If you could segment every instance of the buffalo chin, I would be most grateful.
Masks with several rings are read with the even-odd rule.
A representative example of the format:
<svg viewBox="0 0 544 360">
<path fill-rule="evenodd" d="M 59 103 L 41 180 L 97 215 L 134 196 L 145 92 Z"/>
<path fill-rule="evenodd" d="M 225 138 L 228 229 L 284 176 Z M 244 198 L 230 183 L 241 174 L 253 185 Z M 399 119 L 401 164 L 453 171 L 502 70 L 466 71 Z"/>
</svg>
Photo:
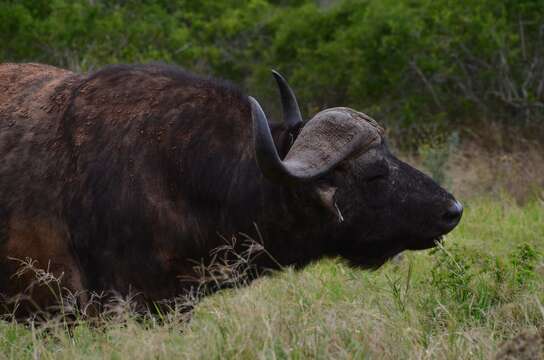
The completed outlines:
<svg viewBox="0 0 544 360">
<path fill-rule="evenodd" d="M 347 255 L 342 255 L 347 261 L 350 266 L 364 269 L 375 270 L 377 269 L 400 253 L 406 250 L 410 250 L 413 251 L 430 249 L 436 247 L 438 244 L 443 242 L 444 236 L 442 235 L 438 235 L 424 240 L 410 241 L 409 244 L 403 247 L 397 247 L 384 252 L 380 254 L 373 254 L 371 255 L 367 253 L 359 256 Z"/>
<path fill-rule="evenodd" d="M 396 248 L 380 254 L 374 254 L 370 255 L 368 254 L 364 254 L 360 256 L 345 255 L 343 256 L 347 261 L 350 266 L 363 269 L 372 270 L 377 270 L 384 264 L 406 249 L 404 248 Z"/>
<path fill-rule="evenodd" d="M 434 237 L 433 237 L 426 240 L 420 241 L 415 242 L 407 247 L 408 250 L 421 250 L 430 249 L 436 247 L 438 243 L 442 243 L 443 239 L 442 235 Z"/>
</svg>

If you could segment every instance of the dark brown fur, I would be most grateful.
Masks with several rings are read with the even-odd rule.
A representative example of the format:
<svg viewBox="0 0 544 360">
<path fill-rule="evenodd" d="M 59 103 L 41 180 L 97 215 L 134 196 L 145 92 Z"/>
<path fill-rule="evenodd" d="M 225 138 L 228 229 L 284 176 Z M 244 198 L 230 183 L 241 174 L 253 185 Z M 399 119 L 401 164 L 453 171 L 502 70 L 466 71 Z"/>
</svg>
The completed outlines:
<svg viewBox="0 0 544 360">
<path fill-rule="evenodd" d="M 280 200 L 276 194 L 263 192 L 260 183 L 264 182 L 253 159 L 249 104 L 246 97 L 230 85 L 197 77 L 164 65 L 129 66 L 113 66 L 86 77 L 48 66 L 35 64 L 0 66 L 0 157 L 0 202 L 1 230 L 5 234 L 1 248 L 1 287 L 5 295 L 12 296 L 28 285 L 29 279 L 11 277 L 19 263 L 9 258 L 36 260 L 39 267 L 48 268 L 57 275 L 65 272 L 63 285 L 72 291 L 108 291 L 141 293 L 146 300 L 157 300 L 178 295 L 189 285 L 178 278 L 194 275 L 193 264 L 209 257 L 210 250 L 223 244 L 219 234 L 228 237 L 242 230 L 256 236 L 252 223 L 268 214 L 264 204 L 270 196 Z M 34 301 L 47 306 L 46 294 L 33 294 Z"/>
<path fill-rule="evenodd" d="M 174 67 L 162 65 L 121 65 L 107 67 L 86 77 L 48 66 L 35 64 L 17 65 L 4 63 L 0 69 L 0 290 L 7 299 L 28 290 L 38 308 L 45 308 L 55 303 L 44 286 L 31 286 L 30 275 L 13 276 L 20 264 L 14 259 L 32 258 L 40 267 L 63 279 L 61 284 L 85 303 L 89 292 L 114 292 L 122 295 L 137 294 L 141 305 L 181 295 L 197 283 L 184 280 L 196 277 L 195 263 L 209 263 L 212 250 L 224 244 L 224 239 L 242 233 L 262 241 L 270 256 L 258 256 L 254 264 L 260 269 L 292 265 L 299 267 L 322 257 L 340 255 L 356 266 L 377 267 L 402 250 L 427 248 L 458 223 L 461 213 L 458 209 L 452 214 L 453 197 L 429 178 L 393 156 L 384 141 L 363 153 L 347 159 L 312 183 L 279 185 L 266 180 L 256 162 L 253 141 L 251 107 L 246 96 L 229 84 L 194 76 Z M 336 189 L 335 195 L 345 219 L 341 224 L 316 195 L 316 189 L 323 186 Z M 291 144 L 283 125 L 272 125 L 272 133 L 283 156 Z M 30 308 L 30 302 L 21 308 L 22 313 Z"/>
<path fill-rule="evenodd" d="M 57 276 L 64 272 L 65 284 L 75 291 L 82 291 L 82 275 L 70 248 L 70 238 L 64 215 L 65 210 L 61 201 L 66 181 L 69 159 L 67 149 L 61 138 L 61 120 L 74 88 L 81 79 L 73 73 L 52 67 L 36 64 L 19 65 L 15 64 L 0 65 L 0 154 L 2 160 L 0 167 L 0 226 L 1 230 L 0 287 L 5 296 L 13 296 L 30 287 L 27 292 L 35 302 L 46 305 L 51 303 L 49 290 L 41 286 L 31 287 L 30 274 L 19 278 L 13 275 L 20 265 L 16 259 L 32 258 L 42 268 L 47 268 Z"/>
</svg>

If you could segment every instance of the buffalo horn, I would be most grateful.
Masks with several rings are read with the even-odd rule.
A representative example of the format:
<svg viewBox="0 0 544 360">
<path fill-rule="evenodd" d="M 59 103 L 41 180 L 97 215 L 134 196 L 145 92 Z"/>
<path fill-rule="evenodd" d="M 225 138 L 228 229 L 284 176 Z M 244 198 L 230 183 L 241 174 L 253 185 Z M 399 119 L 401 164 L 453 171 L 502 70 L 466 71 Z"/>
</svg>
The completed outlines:
<svg viewBox="0 0 544 360">
<path fill-rule="evenodd" d="M 366 115 L 347 108 L 334 108 L 322 111 L 306 123 L 284 160 L 281 160 L 275 147 L 266 116 L 257 100 L 249 96 L 252 110 L 255 154 L 259 167 L 266 178 L 278 183 L 294 183 L 311 181 L 325 174 L 346 158 L 362 152 L 372 145 L 381 141 L 381 128 Z"/>
<path fill-rule="evenodd" d="M 301 114 L 296 97 L 293 91 L 290 87 L 286 80 L 278 71 L 272 70 L 273 75 L 277 83 L 279 90 L 281 98 L 282 107 L 283 115 L 283 119 L 288 129 L 295 129 L 299 127 L 303 122 Z"/>
</svg>

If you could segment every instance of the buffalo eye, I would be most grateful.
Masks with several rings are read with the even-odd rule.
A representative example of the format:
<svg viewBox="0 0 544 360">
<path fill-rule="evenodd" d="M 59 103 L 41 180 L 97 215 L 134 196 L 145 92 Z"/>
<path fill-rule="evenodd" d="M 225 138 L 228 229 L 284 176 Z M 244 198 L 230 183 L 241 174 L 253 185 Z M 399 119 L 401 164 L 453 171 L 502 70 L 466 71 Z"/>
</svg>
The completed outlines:
<svg viewBox="0 0 544 360">
<path fill-rule="evenodd" d="M 382 179 L 386 178 L 389 174 L 389 167 L 387 162 L 385 159 L 379 161 L 375 163 L 371 166 L 367 168 L 364 174 L 364 178 L 363 178 L 365 182 L 371 182 Z"/>
</svg>

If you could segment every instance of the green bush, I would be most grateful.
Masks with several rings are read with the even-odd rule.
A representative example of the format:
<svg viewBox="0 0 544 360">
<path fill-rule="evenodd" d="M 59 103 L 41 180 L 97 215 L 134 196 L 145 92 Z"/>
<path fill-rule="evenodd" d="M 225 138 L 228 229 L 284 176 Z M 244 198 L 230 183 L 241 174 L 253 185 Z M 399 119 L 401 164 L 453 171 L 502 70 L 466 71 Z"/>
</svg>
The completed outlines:
<svg viewBox="0 0 544 360">
<path fill-rule="evenodd" d="M 428 311 L 431 315 L 428 320 L 435 325 L 443 323 L 447 319 L 451 320 L 452 315 L 460 323 L 477 321 L 481 322 L 485 321 L 490 309 L 498 305 L 513 302 L 515 298 L 519 294 L 532 289 L 536 279 L 535 268 L 542 259 L 542 254 L 533 246 L 527 243 L 517 245 L 506 257 L 502 258 L 455 244 L 446 248 L 442 246 L 433 251 L 434 264 L 431 270 L 430 284 L 436 291 L 427 294 L 421 301 L 422 310 Z M 447 308 L 448 312 L 443 311 Z"/>
<path fill-rule="evenodd" d="M 464 120 L 485 119 L 522 124 L 542 124 L 544 85 L 542 78 L 544 50 L 544 7 L 539 0 L 486 0 L 464 1 L 438 0 L 356 0 L 332 1 L 330 6 L 321 6 L 311 0 L 228 0 L 222 1 L 156 0 L 138 1 L 84 0 L 22 1 L 0 0 L 0 61 L 38 61 L 85 71 L 111 63 L 161 61 L 178 64 L 195 72 L 232 79 L 271 105 L 277 103 L 277 96 L 268 70 L 275 67 L 286 75 L 299 95 L 304 112 L 307 116 L 324 107 L 343 105 L 367 111 L 384 122 L 395 133 L 410 134 L 411 128 L 437 124 L 459 126 Z"/>
<path fill-rule="evenodd" d="M 453 131 L 446 137 L 445 135 L 440 137 L 436 136 L 429 141 L 419 145 L 419 153 L 422 159 L 422 165 L 429 171 L 432 178 L 438 183 L 449 187 L 448 179 L 446 179 L 446 170 L 449 158 L 459 146 L 459 134 L 457 131 Z"/>
</svg>

